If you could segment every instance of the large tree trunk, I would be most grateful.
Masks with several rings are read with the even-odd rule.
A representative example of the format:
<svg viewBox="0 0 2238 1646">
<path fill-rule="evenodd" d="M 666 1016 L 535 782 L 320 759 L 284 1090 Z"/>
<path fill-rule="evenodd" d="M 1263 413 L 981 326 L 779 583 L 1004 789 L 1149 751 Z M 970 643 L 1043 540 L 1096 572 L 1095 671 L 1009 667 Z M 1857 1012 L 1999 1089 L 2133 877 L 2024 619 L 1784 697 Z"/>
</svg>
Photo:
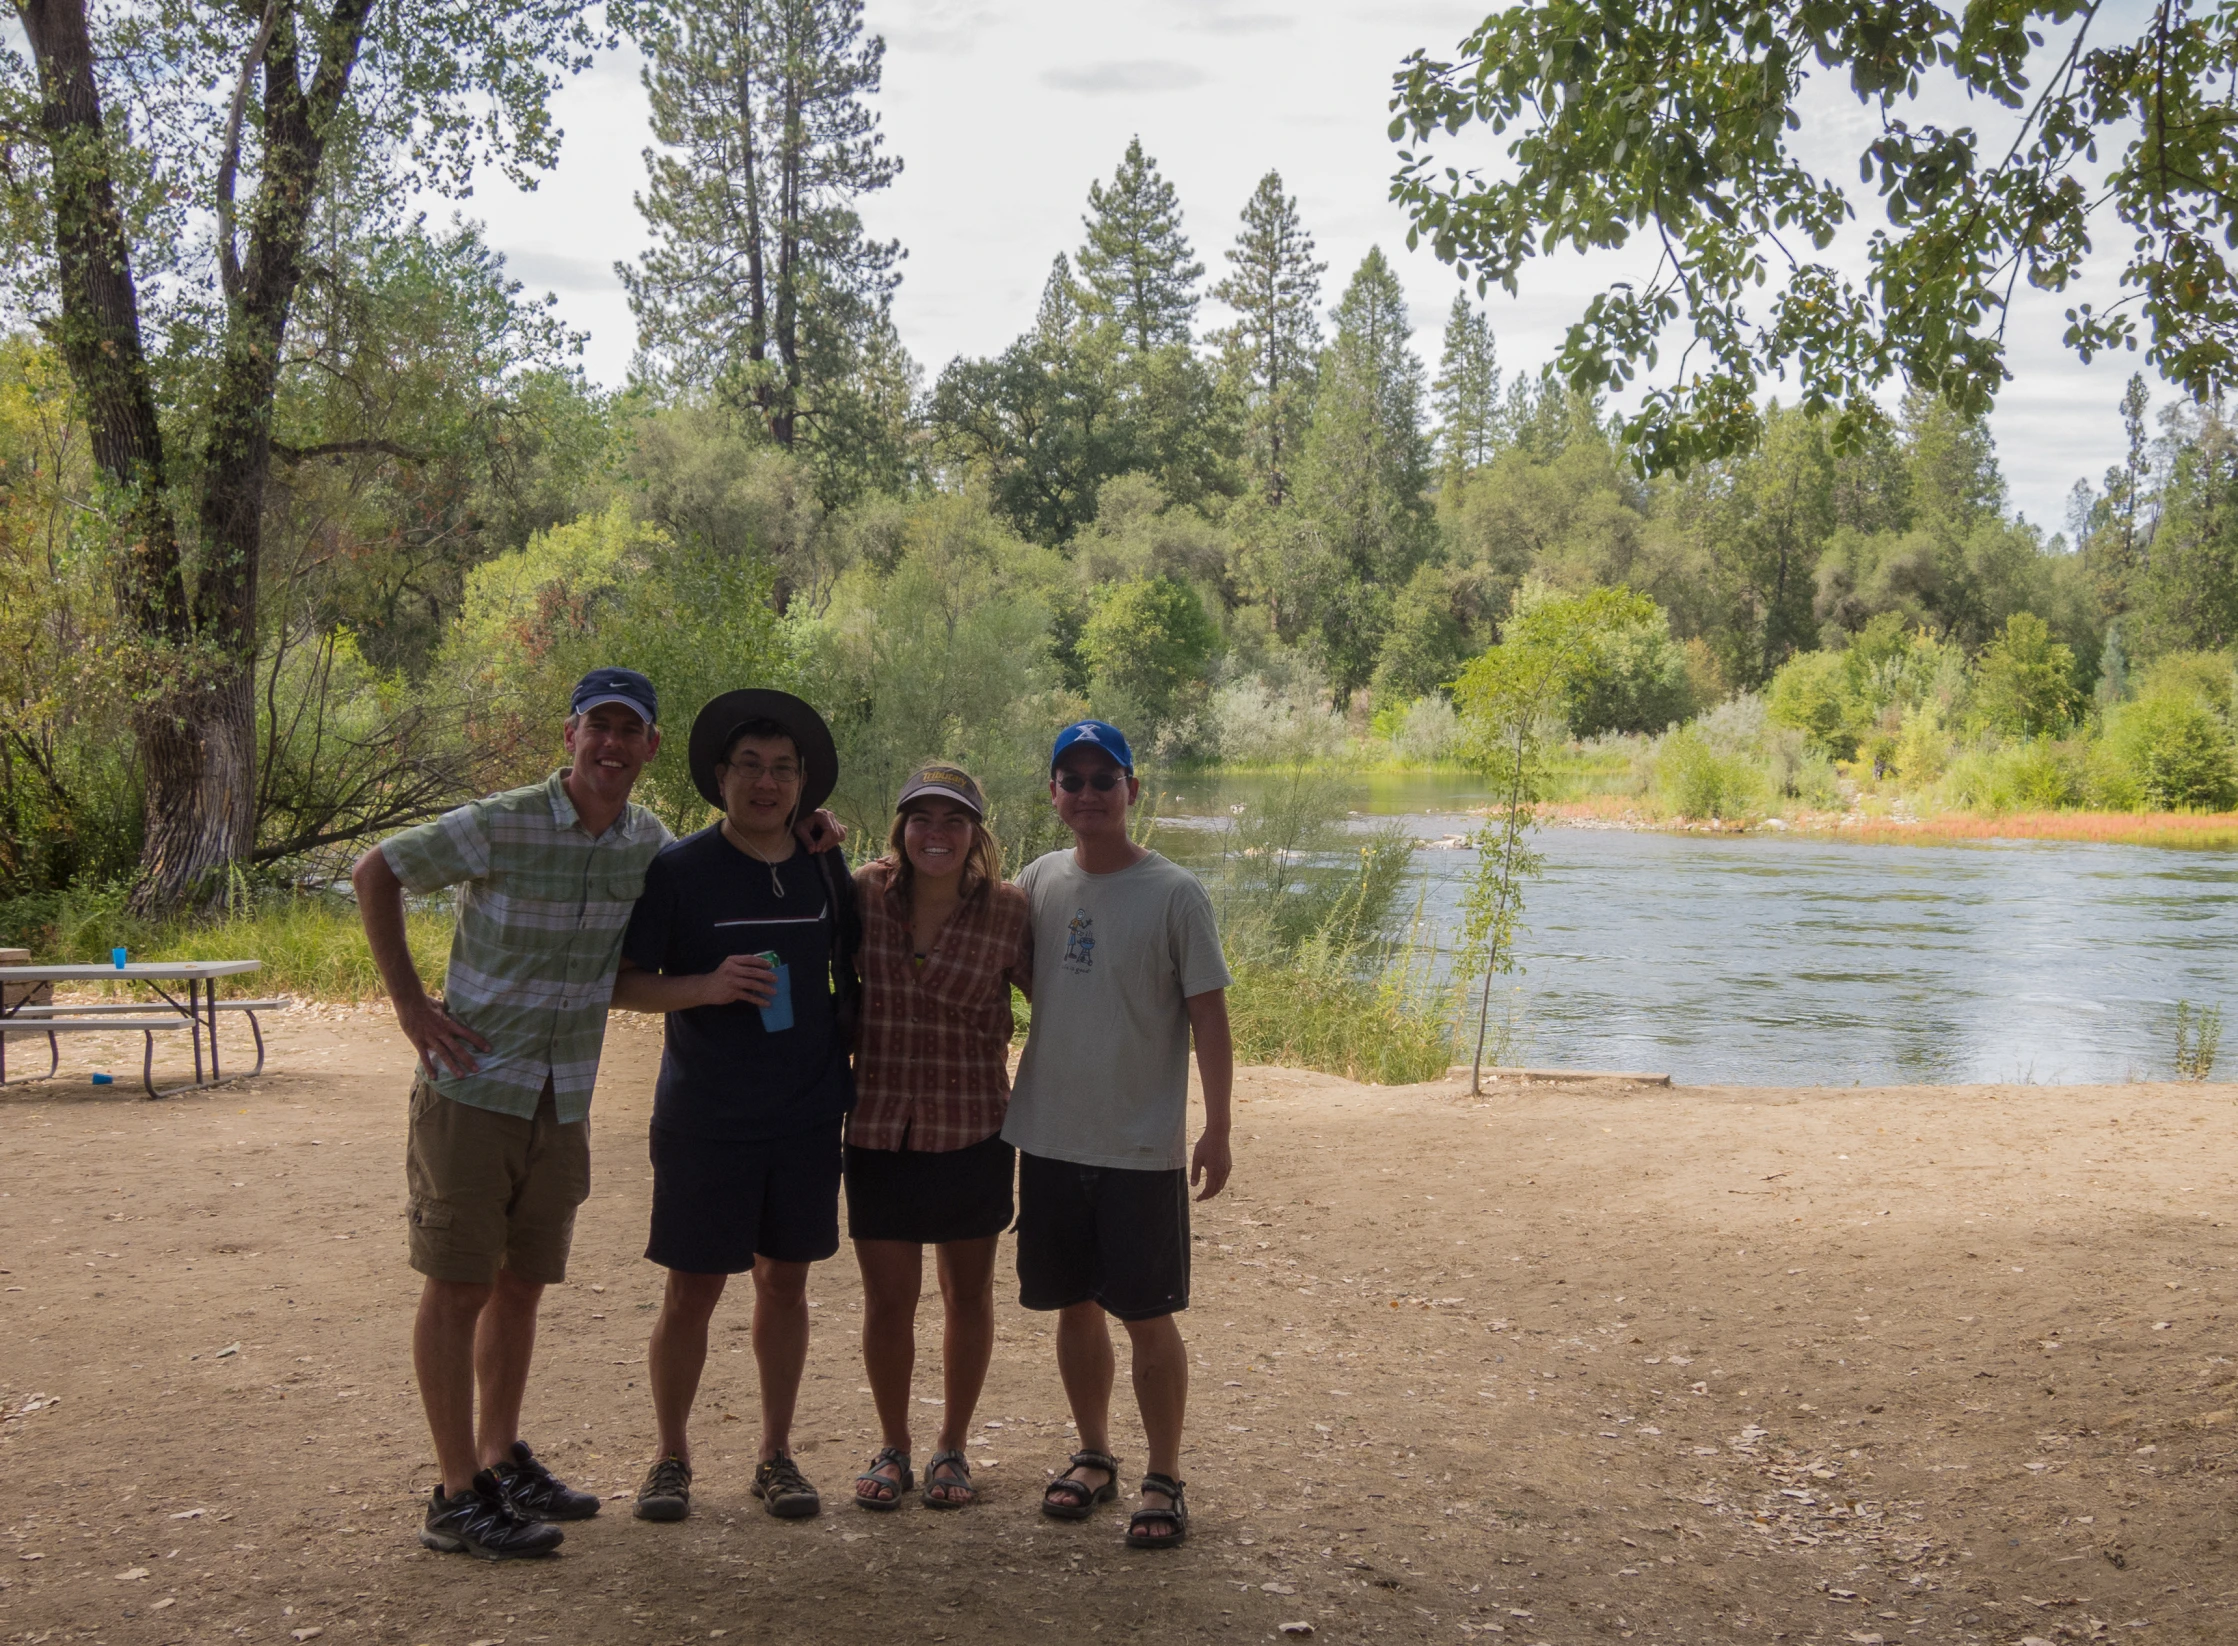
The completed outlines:
<svg viewBox="0 0 2238 1646">
<path fill-rule="evenodd" d="M 129 245 L 115 201 L 112 156 L 100 106 L 84 0 L 18 0 L 42 81 L 42 126 L 52 157 L 62 313 L 58 342 L 83 400 L 98 467 L 125 500 L 115 574 L 120 604 L 139 641 L 131 658 L 135 739 L 145 793 L 146 827 L 135 907 L 154 913 L 222 893 L 227 868 L 251 855 L 257 822 L 253 694 L 259 549 L 278 366 L 326 136 L 354 69 L 370 0 L 339 0 L 320 24 L 320 49 L 310 87 L 299 81 L 301 43 L 293 10 L 281 12 L 263 55 L 265 149 L 241 280 L 232 302 L 201 460 L 199 579 L 187 589 L 175 521 L 164 498 L 164 446 L 142 344 Z"/>
<path fill-rule="evenodd" d="M 122 498 L 112 571 L 117 598 L 137 641 L 127 658 L 136 747 L 146 792 L 148 828 L 140 902 L 167 904 L 226 855 L 227 829 L 209 829 L 203 814 L 238 810 L 221 793 L 229 773 L 212 774 L 201 729 L 208 711 L 192 684 L 202 677 L 175 522 L 165 499 L 163 441 L 141 336 L 130 250 L 116 202 L 111 157 L 93 69 L 93 52 L 84 0 L 31 0 L 18 7 L 39 69 L 43 131 L 51 156 L 61 315 L 55 338 L 81 398 L 97 467 Z M 208 805 L 211 776 L 221 784 L 217 807 Z"/>
</svg>

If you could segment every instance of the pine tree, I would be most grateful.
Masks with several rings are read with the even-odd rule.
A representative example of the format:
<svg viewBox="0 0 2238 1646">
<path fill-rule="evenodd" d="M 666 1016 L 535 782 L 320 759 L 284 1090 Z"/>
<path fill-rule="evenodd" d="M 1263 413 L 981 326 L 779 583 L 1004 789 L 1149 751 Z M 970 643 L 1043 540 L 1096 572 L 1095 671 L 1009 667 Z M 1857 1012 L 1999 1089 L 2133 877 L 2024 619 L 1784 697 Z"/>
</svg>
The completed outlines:
<svg viewBox="0 0 2238 1646">
<path fill-rule="evenodd" d="M 1489 462 L 1499 436 L 1501 375 L 1495 341 L 1488 318 L 1463 295 L 1457 295 L 1448 319 L 1439 371 L 1432 385 L 1439 426 L 1437 444 L 1446 483 L 1457 485 L 1468 472 Z"/>
<path fill-rule="evenodd" d="M 863 400 L 846 382 L 867 357 L 892 353 L 888 316 L 900 246 L 867 238 L 853 202 L 893 181 L 901 162 L 887 153 L 866 99 L 880 88 L 884 41 L 862 33 L 862 0 L 682 0 L 648 14 L 645 78 L 658 150 L 646 150 L 651 189 L 636 198 L 653 242 L 637 266 L 617 265 L 639 328 L 641 373 L 676 387 L 710 388 L 753 409 L 779 446 L 815 445 L 827 419 L 859 434 L 859 419 L 825 415 Z"/>
<path fill-rule="evenodd" d="M 1085 240 L 1077 259 L 1087 310 L 1117 326 L 1124 351 L 1140 355 L 1169 344 L 1189 345 L 1197 302 L 1195 283 L 1205 273 L 1184 236 L 1176 192 L 1144 153 L 1138 136 L 1131 141 L 1109 187 L 1091 183 Z"/>
<path fill-rule="evenodd" d="M 1288 468 L 1295 460 L 1310 410 L 1315 363 L 1322 341 L 1318 319 L 1319 277 L 1328 265 L 1313 260 L 1314 242 L 1300 222 L 1295 198 L 1285 196 L 1279 172 L 1268 171 L 1241 213 L 1243 227 L 1225 256 L 1232 270 L 1214 289 L 1213 296 L 1236 312 L 1238 318 L 1222 339 L 1237 374 L 1246 385 L 1249 450 L 1267 500 L 1280 506 L 1289 491 Z"/>
<path fill-rule="evenodd" d="M 1392 591 L 1405 585 L 1427 550 L 1428 443 L 1422 429 L 1423 367 L 1410 346 L 1410 327 L 1402 287 L 1380 249 L 1372 246 L 1332 313 L 1336 335 L 1321 361 L 1315 408 L 1300 473 L 1299 497 L 1338 559 L 1342 581 L 1320 616 L 1321 647 L 1340 700 L 1368 682 L 1389 616 Z"/>
</svg>

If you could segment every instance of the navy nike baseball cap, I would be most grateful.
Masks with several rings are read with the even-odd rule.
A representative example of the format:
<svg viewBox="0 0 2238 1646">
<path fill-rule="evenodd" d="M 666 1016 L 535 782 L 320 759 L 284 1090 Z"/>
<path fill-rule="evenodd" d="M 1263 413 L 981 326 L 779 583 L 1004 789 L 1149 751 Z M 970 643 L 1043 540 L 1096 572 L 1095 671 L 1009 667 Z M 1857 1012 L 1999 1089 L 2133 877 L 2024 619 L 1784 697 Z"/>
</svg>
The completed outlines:
<svg viewBox="0 0 2238 1646">
<path fill-rule="evenodd" d="M 1133 774 L 1133 763 L 1131 749 L 1125 736 L 1114 726 L 1101 720 L 1089 719 L 1068 725 L 1056 736 L 1050 762 L 1052 772 L 1061 757 L 1074 747 L 1091 746 L 1107 754 L 1127 773 Z"/>
<path fill-rule="evenodd" d="M 652 682 L 643 674 L 625 668 L 600 668 L 588 672 L 575 686 L 571 700 L 571 713 L 578 716 L 604 704 L 618 704 L 633 709 L 649 727 L 658 724 L 658 698 Z"/>
</svg>

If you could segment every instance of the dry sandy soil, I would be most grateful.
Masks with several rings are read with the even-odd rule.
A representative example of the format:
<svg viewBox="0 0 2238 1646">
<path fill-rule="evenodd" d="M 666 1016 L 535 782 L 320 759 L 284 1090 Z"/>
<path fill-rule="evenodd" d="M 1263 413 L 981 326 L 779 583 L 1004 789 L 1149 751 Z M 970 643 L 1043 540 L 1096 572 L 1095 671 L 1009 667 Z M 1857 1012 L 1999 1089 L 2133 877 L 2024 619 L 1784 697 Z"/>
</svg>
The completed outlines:
<svg viewBox="0 0 2238 1646">
<path fill-rule="evenodd" d="M 1274 1638 L 1287 1623 L 1327 1641 L 1678 1642 L 2237 1642 L 2229 1335 L 2233 1087 L 1738 1089 L 1371 1087 L 1274 1069 L 1243 1076 L 1235 1186 L 1198 1219 L 1190 1546 L 1169 1555 L 1125 1551 L 1114 1512 L 1072 1527 L 1039 1519 L 1033 1500 L 1068 1438 L 1045 1322 L 1008 1303 L 975 1453 L 985 1500 L 965 1514 L 861 1514 L 844 1497 L 874 1438 L 853 1341 L 859 1291 L 846 1256 L 823 1267 L 798 1452 L 829 1505 L 817 1521 L 779 1525 L 747 1497 L 756 1397 L 742 1309 L 726 1308 L 702 1405 L 696 1514 L 680 1527 L 637 1524 L 617 1500 L 549 1562 L 494 1566 L 421 1552 L 412 1533 L 433 1473 L 409 1375 L 400 1171 L 408 1054 L 377 1010 L 310 1009 L 277 1021 L 273 1070 L 258 1082 L 155 1104 L 85 1082 L 103 1047 L 78 1042 L 65 1080 L 0 1095 L 0 1483 L 0 1641 L 476 1643 Z M 564 1475 L 617 1498 L 635 1486 L 651 1442 L 641 1358 L 658 1276 L 640 1257 L 649 1185 L 642 1142 L 658 1040 L 646 1023 L 618 1019 L 595 1116 L 598 1183 L 579 1223 L 573 1279 L 550 1294 L 527 1434 Z M 1118 1449 L 1139 1469 L 1141 1438 L 1129 1416 Z"/>
</svg>

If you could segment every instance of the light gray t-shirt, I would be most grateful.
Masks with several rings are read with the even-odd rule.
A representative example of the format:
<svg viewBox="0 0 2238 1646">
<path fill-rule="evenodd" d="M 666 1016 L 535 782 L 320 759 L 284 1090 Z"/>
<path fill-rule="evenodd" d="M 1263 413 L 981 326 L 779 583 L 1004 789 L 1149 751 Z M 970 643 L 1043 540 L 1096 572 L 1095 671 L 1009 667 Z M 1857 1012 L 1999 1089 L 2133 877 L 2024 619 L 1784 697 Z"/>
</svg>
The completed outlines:
<svg viewBox="0 0 2238 1646">
<path fill-rule="evenodd" d="M 1103 875 L 1083 872 L 1069 849 L 1047 854 L 1026 867 L 1017 882 L 1030 897 L 1034 952 L 1031 1025 L 1001 1135 L 1026 1153 L 1080 1164 L 1134 1170 L 1169 1170 L 1186 1167 L 1187 1062 L 1191 1037 L 1185 999 L 1230 985 L 1210 898 L 1196 876 L 1154 852 L 1128 868 Z"/>
</svg>

